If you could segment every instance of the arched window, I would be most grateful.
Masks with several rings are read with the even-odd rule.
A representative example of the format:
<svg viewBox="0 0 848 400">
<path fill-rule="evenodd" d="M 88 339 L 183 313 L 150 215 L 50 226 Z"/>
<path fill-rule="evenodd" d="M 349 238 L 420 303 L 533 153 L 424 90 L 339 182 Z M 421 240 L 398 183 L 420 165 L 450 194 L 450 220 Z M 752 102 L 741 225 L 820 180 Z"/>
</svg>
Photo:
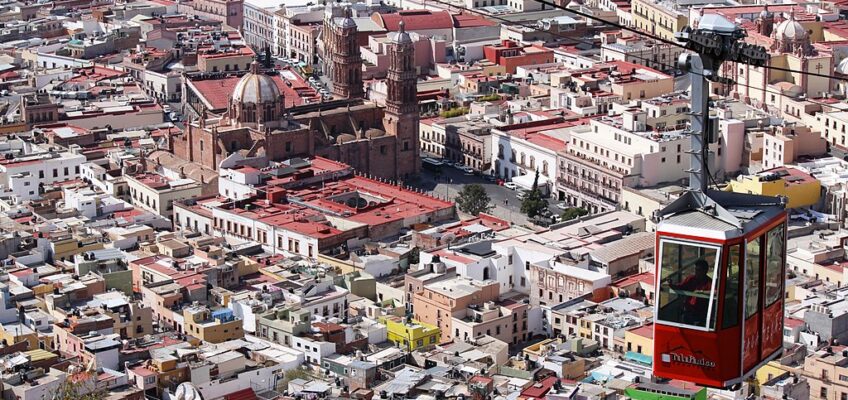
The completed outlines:
<svg viewBox="0 0 848 400">
<path fill-rule="evenodd" d="M 546 176 L 548 176 L 548 163 L 547 161 L 543 161 L 542 168 L 542 174 Z"/>
<path fill-rule="evenodd" d="M 530 164 L 529 165 L 530 169 L 535 169 L 535 158 L 534 156 L 530 156 L 529 160 Z"/>
<path fill-rule="evenodd" d="M 483 280 L 489 280 L 490 278 L 489 268 L 487 267 L 486 266 L 483 270 Z"/>
<path fill-rule="evenodd" d="M 522 152 L 520 155 L 520 163 L 521 165 L 525 165 L 525 154 Z"/>
</svg>

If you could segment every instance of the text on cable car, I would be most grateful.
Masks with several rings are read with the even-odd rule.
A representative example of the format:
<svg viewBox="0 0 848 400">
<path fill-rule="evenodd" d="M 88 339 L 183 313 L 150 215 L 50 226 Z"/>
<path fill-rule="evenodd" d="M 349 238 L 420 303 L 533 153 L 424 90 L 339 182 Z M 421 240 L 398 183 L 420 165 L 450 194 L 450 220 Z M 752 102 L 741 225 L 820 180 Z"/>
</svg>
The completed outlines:
<svg viewBox="0 0 848 400">
<path fill-rule="evenodd" d="M 704 358 L 699 358 L 692 355 L 686 355 L 675 353 L 666 353 L 662 355 L 662 362 L 675 362 L 706 367 L 712 368 L 715 367 L 715 362 Z"/>
</svg>

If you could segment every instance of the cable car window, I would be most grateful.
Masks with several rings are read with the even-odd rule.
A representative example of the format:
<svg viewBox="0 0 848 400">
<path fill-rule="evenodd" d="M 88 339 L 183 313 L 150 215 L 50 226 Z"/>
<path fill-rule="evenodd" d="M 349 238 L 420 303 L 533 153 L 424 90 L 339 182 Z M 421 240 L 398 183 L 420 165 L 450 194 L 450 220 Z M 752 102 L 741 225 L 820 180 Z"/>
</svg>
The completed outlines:
<svg viewBox="0 0 848 400">
<path fill-rule="evenodd" d="M 745 276 L 746 278 L 746 302 L 745 306 L 746 310 L 745 318 L 748 319 L 757 313 L 759 305 L 758 302 L 760 293 L 760 251 L 762 236 L 747 243 L 746 250 Z"/>
<path fill-rule="evenodd" d="M 784 278 L 782 271 L 784 247 L 784 227 L 781 225 L 768 232 L 767 241 L 766 257 L 765 296 L 765 305 L 769 306 L 782 297 L 782 285 Z"/>
<path fill-rule="evenodd" d="M 658 320 L 663 322 L 713 329 L 715 325 L 715 310 L 717 306 L 716 280 L 719 255 L 719 248 L 666 240 L 661 243 L 660 288 L 658 307 Z"/>
<path fill-rule="evenodd" d="M 722 328 L 726 329 L 736 326 L 738 322 L 740 292 L 741 260 L 742 244 L 729 247 L 728 264 L 725 285 Z"/>
</svg>

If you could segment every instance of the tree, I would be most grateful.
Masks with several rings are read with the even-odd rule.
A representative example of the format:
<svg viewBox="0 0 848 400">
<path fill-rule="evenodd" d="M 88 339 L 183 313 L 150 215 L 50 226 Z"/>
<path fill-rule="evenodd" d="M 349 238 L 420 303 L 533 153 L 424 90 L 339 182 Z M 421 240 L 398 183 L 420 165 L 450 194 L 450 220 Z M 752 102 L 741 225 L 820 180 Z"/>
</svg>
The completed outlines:
<svg viewBox="0 0 848 400">
<path fill-rule="evenodd" d="M 490 203 L 491 200 L 484 187 L 479 184 L 468 184 L 470 185 L 465 185 L 456 198 L 455 201 L 459 210 L 467 214 L 476 216 L 480 213 L 489 211 L 492 207 Z"/>
<path fill-rule="evenodd" d="M 272 66 L 272 60 L 271 51 L 269 46 L 265 46 L 264 57 L 264 67 L 269 70 Z"/>
<path fill-rule="evenodd" d="M 588 210 L 580 207 L 574 208 L 569 208 L 565 210 L 562 214 L 561 219 L 564 221 L 570 220 L 581 217 L 588 214 Z"/>
<path fill-rule="evenodd" d="M 548 207 L 547 202 L 543 199 L 540 191 L 538 187 L 539 173 L 537 169 L 535 176 L 534 182 L 530 191 L 523 200 L 521 206 L 521 212 L 525 214 L 530 218 L 533 218 L 542 213 L 542 211 Z"/>
<path fill-rule="evenodd" d="M 293 369 L 287 370 L 284 374 L 284 379 L 282 380 L 281 385 L 283 388 L 287 388 L 289 382 L 296 379 L 310 380 L 314 378 L 307 371 L 303 369 L 298 367 Z"/>
<path fill-rule="evenodd" d="M 88 372 L 79 372 L 69 374 L 64 381 L 53 393 L 52 400 L 102 400 L 106 398 L 106 394 L 105 390 L 96 387 L 96 380 L 92 374 Z"/>
</svg>

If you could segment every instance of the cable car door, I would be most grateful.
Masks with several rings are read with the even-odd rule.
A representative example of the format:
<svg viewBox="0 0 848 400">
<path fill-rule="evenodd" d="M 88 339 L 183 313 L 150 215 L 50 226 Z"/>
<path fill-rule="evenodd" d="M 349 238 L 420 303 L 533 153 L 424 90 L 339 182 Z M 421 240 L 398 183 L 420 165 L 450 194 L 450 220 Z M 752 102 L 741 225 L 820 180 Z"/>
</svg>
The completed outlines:
<svg viewBox="0 0 848 400">
<path fill-rule="evenodd" d="M 784 264 L 786 244 L 785 239 L 785 224 L 779 224 L 768 231 L 766 235 L 766 246 L 763 256 L 764 262 L 763 269 L 765 274 L 762 280 L 764 285 L 762 302 L 763 306 L 762 313 L 762 328 L 761 360 L 767 358 L 782 347 L 783 312 L 785 271 Z"/>
<path fill-rule="evenodd" d="M 743 373 L 748 371 L 759 363 L 760 359 L 761 305 L 761 261 L 761 251 L 764 234 L 746 242 L 745 273 L 744 272 L 745 288 L 744 327 L 743 350 Z"/>
</svg>

